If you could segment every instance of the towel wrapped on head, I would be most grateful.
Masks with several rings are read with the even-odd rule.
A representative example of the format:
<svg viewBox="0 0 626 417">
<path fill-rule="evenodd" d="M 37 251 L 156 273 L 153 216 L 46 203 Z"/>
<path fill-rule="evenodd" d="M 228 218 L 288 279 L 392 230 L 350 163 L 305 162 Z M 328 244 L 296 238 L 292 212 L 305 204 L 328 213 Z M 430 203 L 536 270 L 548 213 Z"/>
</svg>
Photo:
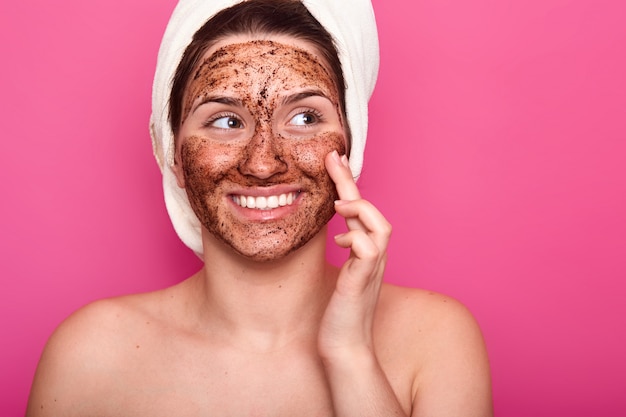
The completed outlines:
<svg viewBox="0 0 626 417">
<path fill-rule="evenodd" d="M 163 174 L 164 195 L 167 209 L 175 229 L 182 241 L 199 256 L 203 253 L 200 223 L 189 203 L 185 190 L 179 187 L 171 167 L 174 161 L 174 138 L 169 122 L 168 107 L 173 77 L 185 50 L 190 43 L 196 31 L 218 12 L 242 1 L 240 0 L 180 0 L 170 19 L 160 46 L 153 86 L 152 105 L 150 128 L 155 156 Z M 338 53 L 346 86 L 346 114 L 351 133 L 350 166 L 356 179 L 360 175 L 367 133 L 368 119 L 368 102 L 374 89 L 378 73 L 379 53 L 376 24 L 370 0 L 301 0 L 309 11 L 333 37 Z"/>
</svg>

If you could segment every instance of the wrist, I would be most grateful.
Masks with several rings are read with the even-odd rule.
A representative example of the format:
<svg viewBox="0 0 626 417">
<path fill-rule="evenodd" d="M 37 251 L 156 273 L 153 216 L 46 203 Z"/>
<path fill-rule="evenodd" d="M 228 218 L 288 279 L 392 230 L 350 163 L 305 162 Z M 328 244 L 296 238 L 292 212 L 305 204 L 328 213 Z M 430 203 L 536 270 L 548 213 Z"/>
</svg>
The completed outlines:
<svg viewBox="0 0 626 417">
<path fill-rule="evenodd" d="M 337 348 L 328 350 L 319 354 L 327 371 L 336 371 L 344 373 L 349 373 L 355 371 L 362 372 L 375 366 L 378 364 L 374 350 L 370 346 L 362 345 L 357 346 Z"/>
</svg>

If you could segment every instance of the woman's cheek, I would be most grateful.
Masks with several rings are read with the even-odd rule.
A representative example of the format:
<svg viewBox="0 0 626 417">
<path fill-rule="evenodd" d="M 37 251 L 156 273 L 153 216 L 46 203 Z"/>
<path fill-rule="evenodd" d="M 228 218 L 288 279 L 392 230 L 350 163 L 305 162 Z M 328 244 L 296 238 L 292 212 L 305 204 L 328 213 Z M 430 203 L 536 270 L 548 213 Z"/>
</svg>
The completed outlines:
<svg viewBox="0 0 626 417">
<path fill-rule="evenodd" d="M 198 173 L 205 177 L 211 177 L 212 180 L 220 176 L 238 164 L 238 158 L 241 154 L 241 148 L 229 143 L 220 143 L 204 137 L 194 136 L 185 139 L 181 148 L 181 158 L 186 176 Z"/>
<path fill-rule="evenodd" d="M 339 133 L 330 132 L 323 133 L 310 140 L 294 141 L 291 152 L 293 158 L 299 169 L 312 175 L 318 177 L 322 176 L 326 177 L 328 174 L 325 168 L 324 161 L 327 154 L 335 150 L 341 155 L 345 154 L 346 150 L 345 140 L 345 136 Z"/>
</svg>

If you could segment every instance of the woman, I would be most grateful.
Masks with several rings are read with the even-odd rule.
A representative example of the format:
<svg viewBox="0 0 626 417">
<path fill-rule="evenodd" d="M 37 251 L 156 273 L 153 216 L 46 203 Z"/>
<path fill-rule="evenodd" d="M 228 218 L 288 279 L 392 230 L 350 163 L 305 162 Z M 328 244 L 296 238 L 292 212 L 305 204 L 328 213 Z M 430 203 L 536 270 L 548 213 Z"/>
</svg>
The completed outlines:
<svg viewBox="0 0 626 417">
<path fill-rule="evenodd" d="M 96 302 L 75 313 L 58 328 L 44 351 L 31 393 L 27 415 L 156 415 L 388 416 L 491 416 L 488 363 L 481 336 L 472 316 L 457 303 L 441 295 L 382 284 L 390 226 L 376 208 L 361 198 L 352 176 L 360 171 L 367 119 L 367 100 L 372 91 L 378 68 L 376 30 L 369 1 L 318 1 L 264 0 L 209 2 L 183 0 L 174 12 L 162 44 L 155 78 L 152 125 L 155 153 L 163 171 L 166 202 L 175 228 L 185 243 L 204 259 L 204 267 L 182 283 L 161 291 Z M 326 224 L 335 212 L 346 218 L 348 231 L 334 238 L 338 245 L 351 249 L 350 259 L 339 269 L 325 261 Z"/>
</svg>

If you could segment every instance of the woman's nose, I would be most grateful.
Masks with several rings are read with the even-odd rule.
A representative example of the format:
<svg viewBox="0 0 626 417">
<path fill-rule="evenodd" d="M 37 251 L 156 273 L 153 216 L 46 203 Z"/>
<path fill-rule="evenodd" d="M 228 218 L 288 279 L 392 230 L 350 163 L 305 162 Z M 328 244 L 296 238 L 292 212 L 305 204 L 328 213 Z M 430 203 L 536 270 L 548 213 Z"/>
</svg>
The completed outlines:
<svg viewBox="0 0 626 417">
<path fill-rule="evenodd" d="M 278 173 L 284 173 L 287 169 L 287 165 L 284 161 L 282 153 L 276 139 L 269 128 L 263 127 L 259 127 L 244 150 L 243 160 L 239 167 L 240 174 L 253 176 L 262 179 L 266 179 Z"/>
</svg>

